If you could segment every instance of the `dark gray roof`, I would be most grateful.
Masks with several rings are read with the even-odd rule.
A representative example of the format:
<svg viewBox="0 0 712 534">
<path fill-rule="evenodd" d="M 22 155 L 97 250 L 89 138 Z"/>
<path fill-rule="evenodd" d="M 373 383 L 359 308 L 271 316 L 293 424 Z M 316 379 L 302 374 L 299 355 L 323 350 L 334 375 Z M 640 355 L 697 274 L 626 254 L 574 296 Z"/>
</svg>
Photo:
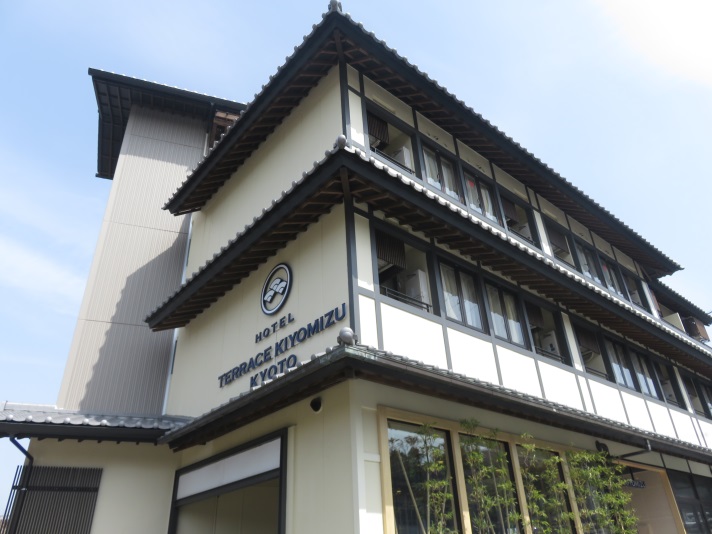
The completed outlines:
<svg viewBox="0 0 712 534">
<path fill-rule="evenodd" d="M 340 382 L 351 379 L 363 379 L 503 413 L 621 443 L 646 449 L 649 442 L 653 451 L 709 463 L 712 459 L 712 449 L 696 445 L 641 429 L 564 405 L 419 362 L 411 359 L 361 345 L 331 347 L 290 371 L 219 406 L 180 428 L 167 433 L 159 441 L 177 449 L 181 449 L 212 440 L 297 401 L 311 396 Z"/>
<path fill-rule="evenodd" d="M 601 236 L 633 257 L 646 263 L 652 276 L 672 273 L 681 267 L 594 200 L 468 106 L 409 61 L 334 5 L 330 5 L 330 9 L 307 36 L 248 106 L 241 117 L 207 156 L 198 165 L 164 206 L 176 215 L 199 210 L 229 178 L 232 173 L 299 102 L 329 69 L 342 56 L 348 64 L 352 52 L 355 66 L 433 121 L 488 158 L 504 170 L 521 179 L 525 176 L 535 190 Z M 394 87 L 389 87 L 385 80 L 390 80 Z M 394 88 L 401 87 L 402 95 Z"/>
<path fill-rule="evenodd" d="M 712 349 L 673 328 L 607 290 L 593 283 L 574 270 L 551 260 L 539 251 L 483 218 L 471 214 L 451 200 L 430 190 L 420 182 L 368 155 L 358 148 L 349 144 L 344 136 L 340 136 L 331 149 L 326 151 L 324 158 L 314 163 L 313 168 L 303 173 L 301 178 L 292 182 L 291 187 L 285 191 L 248 224 L 218 252 L 194 273 L 171 295 L 146 317 L 146 321 L 154 330 L 184 326 L 223 295 L 233 285 L 240 281 L 239 272 L 233 268 L 237 260 L 230 259 L 237 256 L 238 248 L 245 243 L 250 233 L 277 210 L 284 209 L 290 197 L 303 187 L 312 184 L 313 176 L 330 162 L 340 152 L 346 152 L 369 164 L 373 168 L 386 173 L 394 180 L 406 185 L 421 195 L 457 214 L 495 236 L 502 242 L 508 243 L 540 262 L 559 272 L 571 280 L 603 297 L 618 308 L 624 309 L 648 325 L 652 325 L 664 335 L 670 336 L 698 352 L 708 368 L 712 359 Z M 230 272 L 230 280 L 218 283 L 225 272 Z M 251 256 L 250 267 L 259 265 L 259 261 Z M 270 229 L 274 224 L 267 224 Z M 286 211 L 295 213 L 294 209 Z M 269 251 L 277 250 L 276 246 Z"/>
<path fill-rule="evenodd" d="M 99 114 L 98 149 L 97 177 L 112 179 L 114 174 L 130 111 L 133 105 L 143 106 L 188 116 L 210 120 L 215 111 L 227 111 L 238 115 L 246 107 L 242 104 L 216 97 L 127 76 L 90 68 L 88 72 L 92 78 Z"/>
<path fill-rule="evenodd" d="M 0 437 L 39 437 L 63 439 L 69 438 L 80 439 L 95 439 L 125 441 L 143 441 L 154 442 L 161 435 L 167 431 L 176 429 L 190 421 L 190 418 L 184 417 L 159 416 L 153 417 L 122 415 L 107 415 L 83 413 L 76 411 L 59 409 L 54 406 L 46 405 L 23 404 L 6 402 L 0 405 Z"/>
</svg>

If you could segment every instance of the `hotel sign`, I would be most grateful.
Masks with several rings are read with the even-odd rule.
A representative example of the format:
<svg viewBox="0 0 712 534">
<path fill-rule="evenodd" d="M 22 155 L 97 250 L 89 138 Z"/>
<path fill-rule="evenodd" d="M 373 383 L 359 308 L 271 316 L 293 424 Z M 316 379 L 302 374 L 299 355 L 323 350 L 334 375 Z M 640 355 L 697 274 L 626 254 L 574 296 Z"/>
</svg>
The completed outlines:
<svg viewBox="0 0 712 534">
<path fill-rule="evenodd" d="M 288 334 L 280 335 L 296 322 L 293 313 L 287 313 L 255 334 L 255 344 L 270 342 L 253 356 L 242 361 L 234 367 L 218 377 L 219 387 L 223 388 L 239 378 L 249 377 L 250 388 L 256 387 L 297 366 L 298 356 L 291 352 L 295 347 L 316 335 L 344 320 L 346 316 L 346 303 L 344 302 L 297 328 L 292 327 Z M 261 294 L 261 307 L 264 314 L 272 315 L 281 309 L 286 301 L 292 286 L 292 272 L 287 264 L 282 263 L 273 268 L 265 280 Z"/>
<path fill-rule="evenodd" d="M 290 267 L 286 264 L 282 263 L 273 268 L 267 277 L 264 283 L 261 294 L 261 307 L 264 314 L 268 315 L 272 315 L 278 312 L 286 302 L 291 289 L 292 276 Z"/>
</svg>

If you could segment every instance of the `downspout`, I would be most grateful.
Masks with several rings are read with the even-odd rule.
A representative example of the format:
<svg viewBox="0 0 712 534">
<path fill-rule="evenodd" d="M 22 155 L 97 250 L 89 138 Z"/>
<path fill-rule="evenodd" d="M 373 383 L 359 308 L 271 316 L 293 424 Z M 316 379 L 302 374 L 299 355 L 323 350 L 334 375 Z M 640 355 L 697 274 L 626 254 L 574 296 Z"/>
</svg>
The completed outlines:
<svg viewBox="0 0 712 534">
<path fill-rule="evenodd" d="M 34 463 L 34 458 L 17 440 L 14 436 L 9 437 L 9 439 L 12 444 L 27 458 L 28 463 L 25 469 L 23 467 L 22 476 L 18 488 L 17 487 L 18 492 L 16 504 L 13 508 L 10 520 L 8 533 L 11 534 L 17 532 L 22 511 L 29 484 L 30 478 Z"/>
</svg>

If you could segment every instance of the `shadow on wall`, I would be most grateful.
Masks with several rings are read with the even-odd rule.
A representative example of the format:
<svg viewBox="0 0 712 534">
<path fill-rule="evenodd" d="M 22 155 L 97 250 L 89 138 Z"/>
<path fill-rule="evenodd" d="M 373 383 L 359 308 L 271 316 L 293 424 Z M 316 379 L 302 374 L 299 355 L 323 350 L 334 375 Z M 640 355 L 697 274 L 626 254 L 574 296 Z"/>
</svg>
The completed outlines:
<svg viewBox="0 0 712 534">
<path fill-rule="evenodd" d="M 134 271 L 127 277 L 119 295 L 114 313 L 107 325 L 85 324 L 82 341 L 100 348 L 83 396 L 77 405 L 80 411 L 88 413 L 134 415 L 158 415 L 162 412 L 167 378 L 170 371 L 173 336 L 173 330 L 152 332 L 143 319 L 179 287 L 184 263 L 188 233 L 189 217 L 184 217 L 179 233 L 148 229 L 137 229 L 143 239 L 155 238 L 159 241 L 169 234 L 176 237 L 165 250 Z M 85 338 L 104 334 L 104 339 L 95 344 Z M 156 243 L 145 241 L 141 245 L 149 250 Z M 130 261 L 129 254 L 119 259 Z M 100 270 L 105 273 L 112 272 L 110 268 Z M 103 284 L 98 280 L 97 288 Z M 96 321 L 83 321 L 90 324 Z M 122 239 L 131 239 L 123 235 Z"/>
</svg>

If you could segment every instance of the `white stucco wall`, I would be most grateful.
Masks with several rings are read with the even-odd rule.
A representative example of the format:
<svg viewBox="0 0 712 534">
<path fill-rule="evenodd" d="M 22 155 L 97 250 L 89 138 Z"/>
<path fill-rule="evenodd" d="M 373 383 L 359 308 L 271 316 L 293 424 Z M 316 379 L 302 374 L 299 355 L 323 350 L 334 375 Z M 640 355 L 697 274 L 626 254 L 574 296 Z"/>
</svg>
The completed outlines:
<svg viewBox="0 0 712 534">
<path fill-rule="evenodd" d="M 314 162 L 324 158 L 325 151 L 331 149 L 336 139 L 342 132 L 341 105 L 338 69 L 334 68 L 318 84 L 231 177 L 201 211 L 193 214 L 193 225 L 187 273 L 193 273 L 248 224 L 285 191 L 290 188 L 292 182 L 301 178 L 303 172 L 311 169 Z"/>
<path fill-rule="evenodd" d="M 198 415 L 250 389 L 252 377 L 267 370 L 293 353 L 300 362 L 336 343 L 340 327 L 348 325 L 348 284 L 344 214 L 343 206 L 339 205 L 322 217 L 302 234 L 180 331 L 168 397 L 167 414 Z M 293 277 L 291 292 L 284 307 L 273 316 L 264 315 L 260 308 L 260 295 L 265 279 L 274 266 L 285 261 L 291 268 Z M 342 314 L 346 302 L 346 318 L 281 354 L 276 354 L 276 342 L 296 332 L 335 308 Z M 271 351 L 271 359 L 220 388 L 219 377 L 267 349 Z M 271 325 L 286 316 L 288 322 L 272 333 Z M 270 328 L 270 335 L 256 342 L 256 334 Z"/>
<path fill-rule="evenodd" d="M 72 440 L 66 441 L 47 440 L 39 441 L 33 440 L 29 449 L 35 458 L 35 465 L 99 468 L 103 469 L 91 531 L 92 534 L 124 534 L 128 532 L 167 532 L 175 473 L 178 463 L 178 456 L 171 452 L 167 446 L 158 447 L 151 444 L 78 442 Z"/>
</svg>

